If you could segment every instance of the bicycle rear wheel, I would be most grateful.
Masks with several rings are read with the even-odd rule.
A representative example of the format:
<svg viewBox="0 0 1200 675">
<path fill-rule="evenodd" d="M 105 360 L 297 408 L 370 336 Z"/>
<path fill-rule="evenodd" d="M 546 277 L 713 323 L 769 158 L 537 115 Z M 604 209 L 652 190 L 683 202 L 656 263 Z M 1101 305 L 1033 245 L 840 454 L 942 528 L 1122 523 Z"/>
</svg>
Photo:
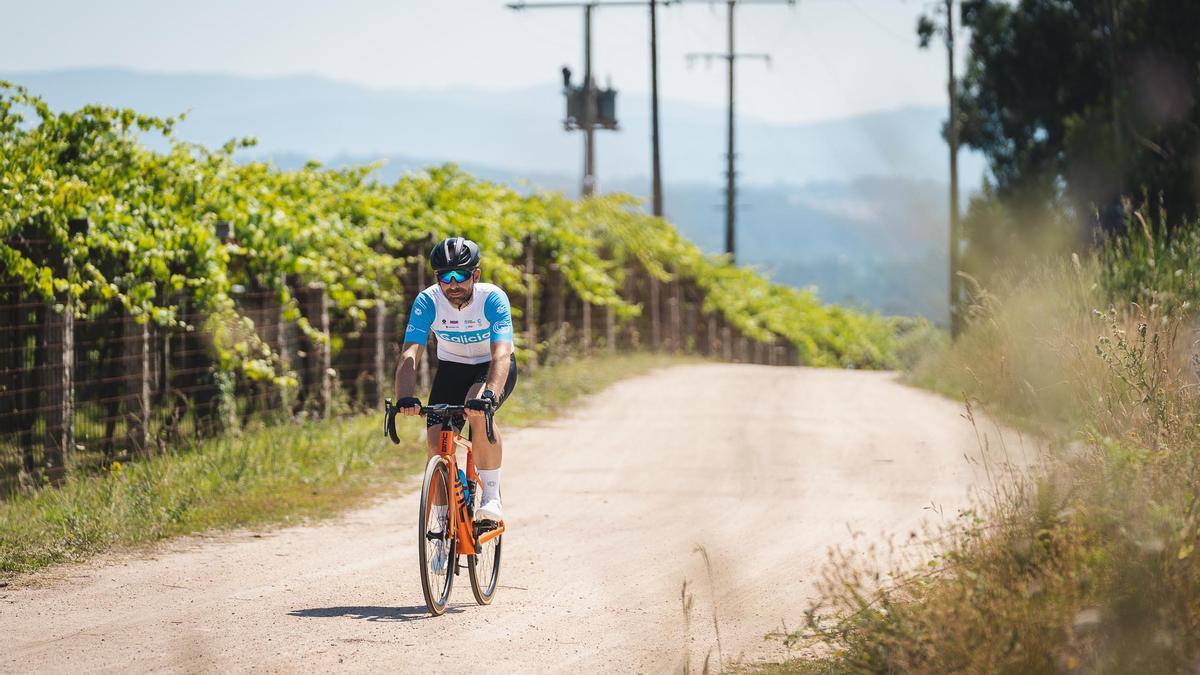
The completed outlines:
<svg viewBox="0 0 1200 675">
<path fill-rule="evenodd" d="M 451 535 L 452 509 L 446 509 L 445 515 L 440 515 L 434 507 L 435 496 L 444 504 L 448 504 L 452 493 L 447 461 L 440 457 L 431 457 L 428 463 L 422 486 L 418 525 L 418 544 L 420 572 L 423 595 L 430 611 L 435 617 L 445 612 L 453 584 L 457 562 L 454 539 Z M 434 567 L 440 564 L 440 569 Z"/>
<path fill-rule="evenodd" d="M 477 602 L 481 605 L 487 605 L 491 603 L 497 589 L 502 547 L 502 534 L 479 545 L 476 554 L 468 556 L 468 569 L 473 594 Z M 481 535 L 477 528 L 476 534 Z"/>
</svg>

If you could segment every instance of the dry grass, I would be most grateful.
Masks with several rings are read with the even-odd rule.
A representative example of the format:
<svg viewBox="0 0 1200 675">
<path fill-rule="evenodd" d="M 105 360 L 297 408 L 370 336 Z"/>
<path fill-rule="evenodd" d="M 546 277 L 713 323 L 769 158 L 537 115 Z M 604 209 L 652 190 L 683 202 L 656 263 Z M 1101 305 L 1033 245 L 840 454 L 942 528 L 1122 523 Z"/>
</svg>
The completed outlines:
<svg viewBox="0 0 1200 675">
<path fill-rule="evenodd" d="M 90 556 L 111 549 L 137 545 L 214 528 L 285 524 L 335 514 L 389 490 L 425 465 L 423 420 L 402 420 L 404 443 L 397 447 L 384 440 L 381 413 L 327 421 L 269 425 L 244 430 L 243 434 L 202 441 L 144 462 L 113 465 L 102 474 L 72 475 L 61 488 L 44 488 L 0 502 L 0 578 Z M 633 354 L 583 360 L 568 360 L 523 377 L 514 396 L 501 413 L 502 424 L 520 426 L 551 417 L 566 406 L 621 379 L 686 359 L 650 354 Z"/>
<path fill-rule="evenodd" d="M 834 551 L 824 577 L 822 606 L 812 608 L 806 628 L 787 637 L 793 644 L 824 645 L 831 657 L 803 666 L 836 672 L 1023 673 L 1064 672 L 1147 673 L 1200 671 L 1200 416 L 1200 336 L 1182 283 L 1172 287 L 1171 302 L 1156 302 L 1157 292 L 1145 286 L 1157 272 L 1115 274 L 1122 264 L 1152 268 L 1171 254 L 1162 246 L 1122 260 L 1131 248 L 1115 246 L 1091 261 L 1065 263 L 1012 283 L 993 296 L 978 289 L 970 329 L 954 346 L 914 369 L 912 381 L 987 407 L 990 412 L 1047 436 L 1049 455 L 1028 473 L 996 479 L 986 498 L 947 527 L 924 534 L 924 546 L 884 547 L 867 557 Z M 1119 286 L 1119 279 L 1136 279 L 1141 288 Z M 1117 296 L 1141 301 L 1109 304 Z M 1157 276 L 1179 279 L 1170 269 Z"/>
</svg>

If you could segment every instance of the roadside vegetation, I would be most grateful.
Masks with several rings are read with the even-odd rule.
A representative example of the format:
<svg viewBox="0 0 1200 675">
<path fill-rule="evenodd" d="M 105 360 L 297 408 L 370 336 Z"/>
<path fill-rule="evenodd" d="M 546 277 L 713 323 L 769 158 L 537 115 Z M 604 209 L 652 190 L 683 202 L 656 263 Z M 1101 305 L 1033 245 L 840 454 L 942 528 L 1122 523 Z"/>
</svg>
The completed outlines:
<svg viewBox="0 0 1200 675">
<path fill-rule="evenodd" d="M 423 420 L 400 419 L 403 442 L 399 447 L 383 439 L 381 414 L 288 424 L 262 425 L 244 430 L 240 436 L 228 435 L 177 448 L 146 461 L 124 464 L 115 461 L 103 475 L 77 473 L 59 488 L 21 494 L 0 503 L 0 577 L 33 571 L 57 563 L 80 560 L 104 552 L 212 529 L 289 524 L 328 516 L 386 494 L 392 494 L 425 464 Z M 508 427 L 530 424 L 548 418 L 614 382 L 683 360 L 646 353 L 568 361 L 522 376 L 517 391 L 498 417 Z"/>
<path fill-rule="evenodd" d="M 785 346 L 808 365 L 878 368 L 898 365 L 892 337 L 914 325 L 821 303 L 813 291 L 774 284 L 756 270 L 733 265 L 725 256 L 707 255 L 663 219 L 648 215 L 634 197 L 616 194 L 576 201 L 550 191 L 524 194 L 506 186 L 477 179 L 450 164 L 407 175 L 389 185 L 372 180 L 373 165 L 336 171 L 313 162 L 294 172 L 234 158 L 237 151 L 253 145 L 253 140 L 234 140 L 216 149 L 185 143 L 172 135 L 178 120 L 96 105 L 61 113 L 24 88 L 0 81 L 0 282 L 19 289 L 23 297 L 71 309 L 80 317 L 103 312 L 121 313 L 165 329 L 193 329 L 181 307 L 186 302 L 216 327 L 245 323 L 237 296 L 248 289 L 275 294 L 303 333 L 322 339 L 296 298 L 302 289 L 318 283 L 327 291 L 331 320 L 362 328 L 376 303 L 411 303 L 412 288 L 405 288 L 408 271 L 422 263 L 431 243 L 456 234 L 474 239 L 487 252 L 486 277 L 517 299 L 554 289 L 626 323 L 642 314 L 652 283 L 683 285 L 705 319 L 712 317 L 752 343 Z M 266 341 L 228 329 L 215 342 L 219 369 L 239 378 L 287 387 L 292 376 Z M 141 143 L 153 136 L 170 150 L 159 152 Z M 514 313 L 526 321 L 523 302 L 514 302 Z M 72 229 L 77 219 L 88 219 L 89 229 Z"/>
<path fill-rule="evenodd" d="M 833 552 L 821 588 L 823 597 L 803 629 L 785 637 L 790 645 L 809 648 L 824 657 L 781 666 L 797 672 L 1012 672 L 1081 672 L 1130 673 L 1193 672 L 1200 661 L 1200 334 L 1195 307 L 1200 298 L 1200 224 L 1176 228 L 1168 235 L 1161 223 L 1143 212 L 1135 214 L 1124 237 L 1107 242 L 1091 255 L 1041 264 L 1037 273 L 1015 275 L 989 291 L 976 286 L 968 329 L 954 345 L 926 359 L 911 373 L 911 379 L 1047 438 L 1046 452 L 1029 472 L 996 477 L 972 508 L 948 519 L 952 524 L 924 534 L 925 546 L 892 547 L 866 556 L 846 551 Z M 1005 448 L 991 446 L 992 456 L 1004 457 Z"/>
</svg>

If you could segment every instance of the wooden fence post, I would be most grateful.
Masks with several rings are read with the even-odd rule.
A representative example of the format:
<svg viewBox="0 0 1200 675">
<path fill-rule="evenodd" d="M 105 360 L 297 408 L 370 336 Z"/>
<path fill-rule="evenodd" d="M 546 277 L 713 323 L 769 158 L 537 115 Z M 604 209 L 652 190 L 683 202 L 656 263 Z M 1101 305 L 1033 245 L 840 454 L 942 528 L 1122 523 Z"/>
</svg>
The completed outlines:
<svg viewBox="0 0 1200 675">
<path fill-rule="evenodd" d="M 687 300 L 685 295 L 684 304 L 683 319 L 684 351 L 689 352 L 697 351 L 699 341 L 696 318 L 697 312 L 695 303 Z"/>
<path fill-rule="evenodd" d="M 650 278 L 651 331 L 651 350 L 656 351 L 660 351 L 662 346 L 661 337 L 662 333 L 661 328 L 660 303 L 660 282 L 654 275 L 648 273 Z"/>
<path fill-rule="evenodd" d="M 281 372 L 286 373 L 291 372 L 293 344 L 289 341 L 288 330 L 288 324 L 285 317 L 285 309 L 282 303 L 275 298 L 271 307 L 271 318 L 274 322 L 275 326 L 272 336 L 274 340 L 272 347 L 276 350 L 280 363 Z M 290 416 L 291 408 L 294 392 L 289 392 L 283 387 L 277 387 L 279 410 L 284 411 Z M 282 289 L 286 284 L 286 279 L 280 279 L 279 284 Z"/>
<path fill-rule="evenodd" d="M 609 355 L 616 354 L 616 330 L 615 311 L 612 305 L 607 305 L 605 309 L 606 335 L 606 350 Z"/>
<path fill-rule="evenodd" d="M 671 295 L 668 299 L 668 307 L 670 326 L 670 343 L 669 348 L 672 353 L 676 353 L 680 352 L 682 347 L 681 340 L 681 336 L 682 330 L 679 291 L 679 284 L 676 282 L 671 284 Z"/>
<path fill-rule="evenodd" d="M 533 238 L 531 234 L 526 238 L 525 247 L 525 265 L 524 274 L 526 287 L 525 302 L 525 314 L 524 318 L 527 333 L 526 348 L 529 352 L 528 366 L 531 373 L 536 371 L 538 364 L 537 351 L 538 337 L 536 309 L 536 301 L 538 287 L 535 267 Z"/>
<path fill-rule="evenodd" d="M 710 314 L 706 323 L 706 348 L 705 352 L 708 357 L 715 359 L 717 347 L 717 323 L 715 314 Z"/>
<path fill-rule="evenodd" d="M 308 337 L 306 347 L 306 385 L 308 389 L 306 396 L 306 405 L 310 405 L 318 416 L 328 418 L 331 412 L 332 382 L 329 372 L 331 368 L 331 347 L 329 339 L 329 321 L 328 302 L 324 283 L 313 282 L 305 289 L 304 314 L 312 329 L 320 333 L 324 339 Z"/>
<path fill-rule="evenodd" d="M 133 316 L 126 316 L 124 320 L 123 351 L 125 370 L 125 402 L 127 437 L 134 452 L 144 458 L 150 457 L 152 453 L 147 432 L 150 415 L 151 391 L 150 344 L 150 333 L 149 320 L 140 323 Z"/>
<path fill-rule="evenodd" d="M 722 327 L 721 332 L 721 339 L 722 359 L 728 362 L 733 360 L 732 339 L 732 332 L 729 326 L 727 325 Z"/>
<path fill-rule="evenodd" d="M 566 300 L 566 280 L 556 264 L 551 267 L 554 278 L 554 332 L 557 333 L 564 330 L 567 325 Z"/>
<path fill-rule="evenodd" d="M 582 305 L 582 342 L 583 352 L 585 356 L 591 355 L 592 339 L 592 327 L 591 312 L 592 306 L 587 300 L 581 299 Z"/>
<path fill-rule="evenodd" d="M 59 484 L 65 476 L 67 458 L 74 446 L 73 421 L 75 350 L 74 300 L 69 291 L 58 295 L 59 302 L 43 311 L 43 341 L 46 363 L 42 386 L 47 396 L 47 408 L 45 416 L 44 457 L 48 476 L 53 484 Z M 90 225 L 86 218 L 68 219 L 68 236 L 86 235 Z M 73 260 L 69 257 L 59 264 L 58 271 L 68 279 L 73 274 Z"/>
<path fill-rule="evenodd" d="M 65 474 L 65 464 L 67 455 L 74 444 L 72 424 L 73 414 L 74 329 L 73 304 L 69 297 L 62 297 L 62 302 L 48 308 L 43 317 L 43 331 L 42 340 L 46 356 L 46 365 L 43 374 L 42 388 L 48 398 L 44 417 L 45 426 L 44 457 L 48 475 L 54 485 L 60 483 Z"/>
<path fill-rule="evenodd" d="M 432 335 L 427 339 L 425 352 L 419 363 L 418 372 L 418 390 L 427 391 L 430 386 L 430 361 L 435 355 L 434 339 Z M 426 288 L 426 260 L 423 256 L 419 256 L 416 265 L 417 289 L 412 301 L 415 301 L 415 296 Z"/>
</svg>

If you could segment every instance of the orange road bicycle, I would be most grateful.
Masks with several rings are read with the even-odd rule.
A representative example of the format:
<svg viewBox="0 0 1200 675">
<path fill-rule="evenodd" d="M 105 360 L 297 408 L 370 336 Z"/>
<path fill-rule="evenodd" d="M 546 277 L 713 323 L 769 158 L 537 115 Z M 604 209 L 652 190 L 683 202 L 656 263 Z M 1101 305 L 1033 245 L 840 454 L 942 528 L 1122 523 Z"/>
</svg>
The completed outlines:
<svg viewBox="0 0 1200 675">
<path fill-rule="evenodd" d="M 446 610 L 454 579 L 462 570 L 458 559 L 465 557 L 474 599 L 481 605 L 490 604 L 497 590 L 504 523 L 489 521 L 474 522 L 474 511 L 481 499 L 481 490 L 477 489 L 479 479 L 474 462 L 470 442 L 457 432 L 457 426 L 465 422 L 465 406 L 438 405 L 421 406 L 420 415 L 436 413 L 446 420 L 439 437 L 438 454 L 430 458 L 425 471 L 420 497 L 418 524 L 418 549 L 422 590 L 427 605 L 434 616 L 442 615 Z M 394 407 L 391 398 L 384 401 L 387 413 L 387 432 L 394 443 L 399 443 L 393 416 Z M 486 410 L 486 431 L 488 438 L 494 442 L 493 410 Z M 456 447 L 465 450 L 465 466 L 458 466 Z M 440 517 L 435 506 L 447 504 L 447 495 L 452 506 Z"/>
</svg>

